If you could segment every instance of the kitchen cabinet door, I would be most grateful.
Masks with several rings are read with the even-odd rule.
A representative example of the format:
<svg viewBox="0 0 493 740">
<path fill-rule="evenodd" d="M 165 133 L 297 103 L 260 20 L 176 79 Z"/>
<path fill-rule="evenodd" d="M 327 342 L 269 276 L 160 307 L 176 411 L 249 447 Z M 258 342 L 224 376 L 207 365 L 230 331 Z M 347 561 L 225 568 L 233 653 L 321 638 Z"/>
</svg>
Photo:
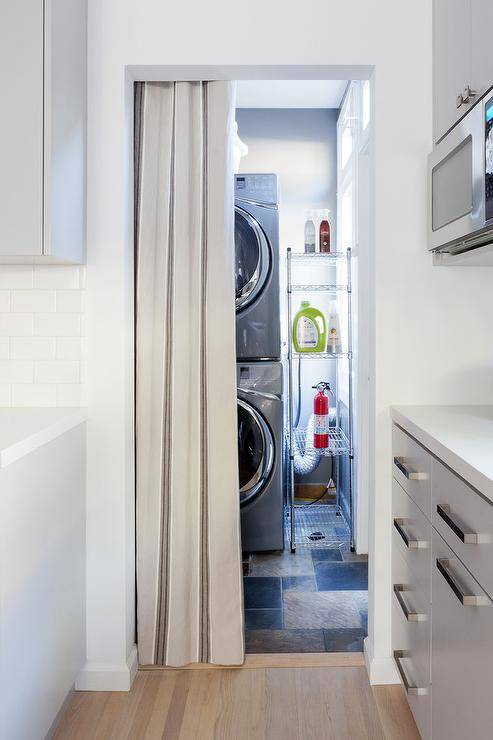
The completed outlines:
<svg viewBox="0 0 493 740">
<path fill-rule="evenodd" d="M 2 16 L 0 24 L 0 88 L 2 92 L 2 114 L 0 118 L 0 256 L 42 255 L 43 185 L 43 0 L 16 0 L 2 3 Z"/>
<path fill-rule="evenodd" d="M 85 261 L 86 223 L 86 84 L 87 0 L 45 0 L 45 73 L 44 202 L 44 256 L 60 262 L 72 262 L 81 263 Z"/>
<path fill-rule="evenodd" d="M 434 88 L 434 136 L 435 142 L 444 135 L 468 109 L 467 105 L 457 106 L 457 96 L 463 92 L 467 85 L 471 85 L 471 0 L 434 0 L 433 9 L 433 66 Z"/>
<path fill-rule="evenodd" d="M 491 37 L 493 26 L 493 2 L 490 0 L 471 0 L 471 37 L 472 41 L 471 52 L 471 85 L 479 95 L 493 85 L 493 55 L 491 52 Z"/>
<path fill-rule="evenodd" d="M 484 740 L 492 736 L 493 718 L 493 706 L 490 697 L 493 680 L 493 664 L 491 651 L 493 627 L 493 604 L 482 588 L 440 536 L 433 532 L 432 577 L 432 740 Z"/>
</svg>

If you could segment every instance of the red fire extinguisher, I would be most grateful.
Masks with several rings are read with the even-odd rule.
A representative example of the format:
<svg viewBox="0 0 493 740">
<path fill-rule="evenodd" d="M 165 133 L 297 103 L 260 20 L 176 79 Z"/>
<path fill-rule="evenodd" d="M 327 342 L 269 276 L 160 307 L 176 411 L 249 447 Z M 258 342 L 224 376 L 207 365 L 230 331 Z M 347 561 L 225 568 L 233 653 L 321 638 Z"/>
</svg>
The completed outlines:
<svg viewBox="0 0 493 740">
<path fill-rule="evenodd" d="M 321 382 L 313 387 L 318 390 L 314 398 L 314 448 L 319 449 L 323 449 L 329 447 L 329 398 L 325 394 L 325 390 L 332 393 L 329 383 Z"/>
</svg>

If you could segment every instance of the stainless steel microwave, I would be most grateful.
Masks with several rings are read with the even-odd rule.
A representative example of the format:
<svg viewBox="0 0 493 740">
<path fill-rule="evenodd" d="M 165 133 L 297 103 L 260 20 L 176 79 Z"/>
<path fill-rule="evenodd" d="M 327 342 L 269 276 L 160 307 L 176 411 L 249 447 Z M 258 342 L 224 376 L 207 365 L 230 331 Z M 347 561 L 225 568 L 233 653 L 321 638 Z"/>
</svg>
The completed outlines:
<svg viewBox="0 0 493 740">
<path fill-rule="evenodd" d="M 489 91 L 438 144 L 428 158 L 429 213 L 428 242 L 429 249 L 442 254 L 457 255 L 493 242 L 493 91 Z"/>
</svg>

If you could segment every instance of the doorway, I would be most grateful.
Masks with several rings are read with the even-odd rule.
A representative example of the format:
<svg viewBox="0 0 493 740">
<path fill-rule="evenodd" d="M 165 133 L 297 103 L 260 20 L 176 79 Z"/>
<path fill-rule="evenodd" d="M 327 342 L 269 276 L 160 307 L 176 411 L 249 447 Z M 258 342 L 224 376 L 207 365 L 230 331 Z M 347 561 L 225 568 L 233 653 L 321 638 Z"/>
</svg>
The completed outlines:
<svg viewBox="0 0 493 740">
<path fill-rule="evenodd" d="M 359 316 L 359 287 L 365 284 L 365 258 L 360 259 L 358 234 L 366 191 L 358 192 L 358 164 L 369 142 L 369 84 L 361 81 L 239 81 L 236 120 L 243 153 L 236 178 L 237 296 L 257 289 L 257 315 L 236 323 L 243 346 L 254 328 L 256 342 L 262 347 L 262 320 L 268 325 L 271 337 L 278 323 L 280 337 L 278 357 L 273 350 L 240 356 L 237 363 L 239 430 L 240 501 L 242 517 L 246 652 L 334 652 L 361 651 L 368 627 L 368 577 L 366 491 L 358 485 L 358 410 L 365 394 L 358 375 L 361 364 L 359 334 L 366 324 Z M 320 314 L 325 329 L 316 352 L 293 346 L 293 326 L 301 301 Z M 329 410 L 324 421 L 327 438 L 318 446 L 314 441 L 314 395 L 325 397 Z M 245 209 L 252 217 L 252 208 L 257 208 L 255 224 L 246 240 L 242 220 Z M 279 303 L 269 297 L 262 305 L 261 276 L 271 291 L 275 282 Z M 321 227 L 324 220 L 329 222 L 330 244 L 321 247 Z M 315 235 L 314 251 L 307 242 L 306 222 L 312 221 Z M 266 216 L 278 218 L 277 232 L 264 223 Z"/>
</svg>

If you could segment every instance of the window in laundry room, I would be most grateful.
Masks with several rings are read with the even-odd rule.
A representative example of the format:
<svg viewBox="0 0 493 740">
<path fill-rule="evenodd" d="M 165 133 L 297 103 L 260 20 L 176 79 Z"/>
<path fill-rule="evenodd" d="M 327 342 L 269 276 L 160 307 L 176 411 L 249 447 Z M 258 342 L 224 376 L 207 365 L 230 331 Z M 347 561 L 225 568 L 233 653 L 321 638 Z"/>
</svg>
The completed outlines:
<svg viewBox="0 0 493 740">
<path fill-rule="evenodd" d="M 357 322 L 357 254 L 355 239 L 361 201 L 355 202 L 362 130 L 369 127 L 369 84 L 344 80 L 257 80 L 237 82 L 235 205 L 236 306 L 238 414 L 238 443 L 247 653 L 361 651 L 367 628 L 367 540 L 363 486 L 358 486 L 357 445 L 358 372 L 357 355 L 359 332 L 365 321 Z"/>
</svg>

